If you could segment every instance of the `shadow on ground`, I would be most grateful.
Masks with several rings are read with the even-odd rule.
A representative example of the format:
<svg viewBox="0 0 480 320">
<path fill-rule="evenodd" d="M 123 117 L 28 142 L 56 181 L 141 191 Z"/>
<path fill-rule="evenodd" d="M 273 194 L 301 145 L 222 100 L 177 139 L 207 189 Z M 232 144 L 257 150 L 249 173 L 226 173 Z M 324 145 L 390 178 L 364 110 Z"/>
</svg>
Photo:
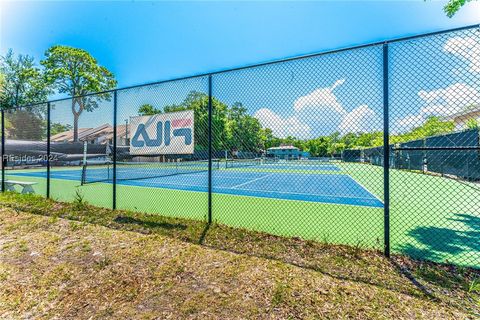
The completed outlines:
<svg viewBox="0 0 480 320">
<path fill-rule="evenodd" d="M 122 216 L 117 216 L 113 221 L 117 223 L 124 224 L 133 224 L 147 228 L 152 228 L 154 229 L 159 228 L 168 230 L 175 229 L 186 230 L 187 226 L 183 224 L 175 224 L 163 222 L 150 221 L 137 219 L 132 217 Z"/>
<path fill-rule="evenodd" d="M 414 238 L 417 242 L 421 244 L 421 247 L 411 243 L 399 247 L 400 252 L 417 259 L 423 259 L 441 262 L 449 262 L 448 257 L 458 256 L 467 253 L 476 252 L 480 257 L 480 217 L 470 214 L 460 213 L 462 214 L 455 214 L 455 218 L 451 218 L 448 220 L 455 224 L 452 228 L 429 226 L 418 227 L 408 232 L 408 236 Z"/>
</svg>

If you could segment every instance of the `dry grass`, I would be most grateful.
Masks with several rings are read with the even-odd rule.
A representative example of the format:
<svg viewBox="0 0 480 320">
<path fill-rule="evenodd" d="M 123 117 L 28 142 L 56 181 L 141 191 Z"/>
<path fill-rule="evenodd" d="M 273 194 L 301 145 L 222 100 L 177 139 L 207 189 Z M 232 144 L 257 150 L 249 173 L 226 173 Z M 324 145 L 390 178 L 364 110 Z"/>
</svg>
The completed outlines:
<svg viewBox="0 0 480 320">
<path fill-rule="evenodd" d="M 0 316 L 5 319 L 127 318 L 150 319 L 299 319 L 378 318 L 473 319 L 479 315 L 479 298 L 475 281 L 480 275 L 478 271 L 415 261 L 402 257 L 386 260 L 380 253 L 347 246 L 337 246 L 284 238 L 216 225 L 206 229 L 204 223 L 128 212 L 119 212 L 91 207 L 83 203 L 64 204 L 29 196 L 7 194 L 0 197 Z"/>
</svg>

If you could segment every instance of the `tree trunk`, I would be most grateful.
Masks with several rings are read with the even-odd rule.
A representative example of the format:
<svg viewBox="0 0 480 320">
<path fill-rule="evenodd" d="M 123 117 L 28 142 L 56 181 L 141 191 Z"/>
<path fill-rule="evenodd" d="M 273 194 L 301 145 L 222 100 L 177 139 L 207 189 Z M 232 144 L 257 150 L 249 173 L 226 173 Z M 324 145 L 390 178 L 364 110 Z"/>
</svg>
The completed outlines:
<svg viewBox="0 0 480 320">
<path fill-rule="evenodd" d="M 74 127 L 73 138 L 73 142 L 77 142 L 78 140 L 78 125 L 79 115 L 76 113 L 72 114 L 74 115 L 73 125 Z"/>
<path fill-rule="evenodd" d="M 83 110 L 83 105 L 81 101 L 82 100 L 72 99 L 72 112 L 74 117 L 73 124 L 74 128 L 73 129 L 73 142 L 78 142 L 78 134 L 79 136 L 78 128 L 79 130 L 78 126 L 79 118 Z M 76 110 L 75 109 L 75 105 L 76 101 L 79 105 L 79 107 L 78 111 Z"/>
</svg>

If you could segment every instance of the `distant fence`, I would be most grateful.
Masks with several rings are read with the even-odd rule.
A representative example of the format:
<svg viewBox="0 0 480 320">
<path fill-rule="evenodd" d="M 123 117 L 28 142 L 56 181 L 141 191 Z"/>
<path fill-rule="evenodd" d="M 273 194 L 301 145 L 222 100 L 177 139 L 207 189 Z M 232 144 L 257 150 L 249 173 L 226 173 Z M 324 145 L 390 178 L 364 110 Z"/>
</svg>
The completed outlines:
<svg viewBox="0 0 480 320">
<path fill-rule="evenodd" d="M 390 144 L 390 168 L 435 173 L 443 175 L 448 175 L 463 180 L 472 181 L 476 181 L 480 180 L 480 147 L 479 138 L 480 134 L 478 129 L 470 130 L 428 137 L 424 139 L 401 143 L 396 147 Z M 364 162 L 379 166 L 383 166 L 383 147 L 374 147 L 376 148 L 356 149 L 346 149 L 342 154 L 342 160 L 346 162 Z"/>
<path fill-rule="evenodd" d="M 425 154 L 425 150 L 421 149 L 425 147 L 425 140 L 416 140 L 399 144 L 400 150 L 396 151 L 394 154 L 395 159 L 394 163 L 395 163 L 394 167 L 400 169 L 416 170 L 421 171 L 425 170 L 426 159 Z M 407 150 L 410 148 L 412 150 Z"/>
<path fill-rule="evenodd" d="M 89 203 L 108 208 L 139 211 L 222 224 L 277 235 L 381 250 L 388 256 L 401 253 L 416 258 L 480 268 L 479 223 L 480 193 L 479 130 L 466 130 L 463 123 L 480 103 L 480 74 L 475 50 L 480 46 L 480 27 L 470 27 L 372 44 L 184 78 L 90 94 L 80 99 L 62 99 L 4 110 L 1 114 L 2 190 L 31 191 L 60 201 L 74 201 L 80 197 Z M 413 132 L 430 132 L 426 122 L 433 117 L 457 128 L 454 133 L 395 144 L 391 143 Z M 190 118 L 161 123 L 140 111 L 145 104 L 151 105 L 163 115 L 181 111 L 191 114 Z M 172 148 L 182 138 L 188 151 L 167 153 L 165 147 Z M 77 118 L 71 112 L 80 101 L 89 105 Z M 353 149 L 338 153 L 357 138 Z M 137 150 L 147 145 L 153 149 L 143 154 Z M 357 145 L 380 145 L 379 147 L 362 149 Z M 146 131 L 152 122 L 157 131 Z M 270 149 L 282 156 L 268 156 Z"/>
<path fill-rule="evenodd" d="M 446 135 L 431 137 L 425 139 L 425 145 L 426 149 L 425 156 L 427 168 L 428 171 L 451 175 L 467 180 L 474 181 L 480 180 L 480 157 L 479 130 L 471 130 L 469 131 L 454 133 Z M 447 149 L 441 149 L 437 151 L 430 149 L 438 147 L 446 147 Z M 469 147 L 473 149 L 464 149 L 461 147 Z"/>
</svg>

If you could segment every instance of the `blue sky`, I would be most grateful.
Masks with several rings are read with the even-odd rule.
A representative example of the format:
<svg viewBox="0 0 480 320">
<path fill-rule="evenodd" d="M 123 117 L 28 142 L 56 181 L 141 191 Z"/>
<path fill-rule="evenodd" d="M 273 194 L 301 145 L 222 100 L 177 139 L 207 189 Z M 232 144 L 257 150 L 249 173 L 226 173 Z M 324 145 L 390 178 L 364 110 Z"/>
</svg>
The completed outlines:
<svg viewBox="0 0 480 320">
<path fill-rule="evenodd" d="M 38 61 L 49 46 L 59 44 L 84 48 L 115 74 L 120 87 L 219 70 L 287 57 L 473 24 L 480 23 L 480 2 L 469 3 L 452 19 L 447 18 L 442 11 L 443 1 L 312 2 L 267 2 L 1 2 L 1 22 L 0 53 L 12 48 L 15 52 L 33 55 Z M 354 59 L 340 56 L 303 63 L 310 68 L 302 74 L 305 67 L 300 64 L 293 64 L 289 67 L 274 67 L 218 77 L 214 82 L 218 98 L 230 104 L 238 100 L 246 105 L 251 113 L 276 127 L 279 135 L 295 134 L 306 137 L 340 128 L 342 121 L 355 129 L 354 119 L 357 114 L 370 114 L 369 123 L 372 130 L 381 122 L 381 99 L 378 52 L 364 52 Z M 445 100 L 456 88 L 440 92 L 456 84 L 467 83 L 478 85 L 478 73 L 452 76 L 452 71 L 437 67 L 435 72 L 441 73 L 443 81 L 409 81 L 408 87 L 398 86 L 403 95 L 396 98 L 394 93 L 393 102 L 410 102 L 409 107 L 397 112 L 398 121 L 410 117 L 410 121 L 422 121 L 422 109 L 436 107 L 425 105 L 436 99 Z M 129 114 L 142 101 L 160 105 L 174 102 L 173 96 L 182 90 L 175 86 L 163 94 L 132 93 L 124 113 Z M 96 124 L 105 120 L 94 113 L 83 116 L 83 121 Z M 438 47 L 439 55 L 444 56 L 447 39 L 431 44 Z M 468 64 L 468 57 L 453 53 L 450 59 L 457 59 L 459 64 Z M 339 120 L 331 128 L 314 117 L 320 115 L 325 120 Z M 206 84 L 198 81 L 186 87 L 203 91 Z M 477 92 L 469 92 L 466 102 L 477 101 Z M 399 53 L 396 61 L 410 62 L 411 58 Z M 410 68 L 398 67 L 403 72 L 415 72 L 416 68 L 413 63 Z M 318 107 L 319 103 L 331 103 L 328 107 Z M 329 72 L 311 71 L 321 67 Z M 340 61 L 349 61 L 342 70 Z M 255 83 L 261 84 L 265 90 L 259 90 Z M 364 71 L 360 78 L 358 68 Z M 317 105 L 309 103 L 309 99 L 315 101 Z"/>
</svg>

